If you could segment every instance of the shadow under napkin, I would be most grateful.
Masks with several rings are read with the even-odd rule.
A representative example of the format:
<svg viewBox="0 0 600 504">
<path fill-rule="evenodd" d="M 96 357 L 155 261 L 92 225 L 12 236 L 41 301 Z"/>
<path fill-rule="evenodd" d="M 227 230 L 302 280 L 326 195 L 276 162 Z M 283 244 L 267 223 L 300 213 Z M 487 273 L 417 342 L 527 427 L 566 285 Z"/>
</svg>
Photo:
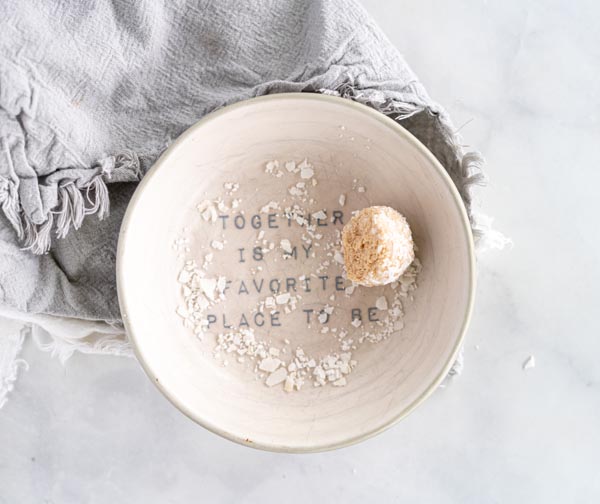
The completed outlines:
<svg viewBox="0 0 600 504">
<path fill-rule="evenodd" d="M 0 228 L 0 255 L 6 264 L 0 270 L 0 303 L 4 304 L 23 312 L 38 313 L 82 319 L 121 322 L 117 296 L 115 267 L 118 230 L 129 201 L 136 188 L 136 183 L 109 184 L 110 214 L 102 221 L 93 216 L 86 218 L 79 230 L 73 230 L 63 239 L 53 239 L 50 252 L 43 255 L 35 255 L 20 249 L 14 238 L 14 233 L 3 216 Z"/>
</svg>

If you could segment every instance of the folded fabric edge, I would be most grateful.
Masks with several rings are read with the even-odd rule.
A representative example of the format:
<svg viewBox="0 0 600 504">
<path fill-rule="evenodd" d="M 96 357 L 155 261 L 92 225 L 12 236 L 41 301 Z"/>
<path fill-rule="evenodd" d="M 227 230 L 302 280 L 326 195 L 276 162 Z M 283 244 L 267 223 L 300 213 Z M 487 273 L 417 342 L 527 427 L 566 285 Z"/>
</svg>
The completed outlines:
<svg viewBox="0 0 600 504">
<path fill-rule="evenodd" d="M 27 370 L 29 366 L 26 361 L 19 357 L 26 335 L 29 329 L 26 324 L 11 320 L 2 320 L 2 327 L 0 341 L 0 409 L 4 406 L 8 399 L 8 395 L 13 389 L 20 370 Z"/>
<path fill-rule="evenodd" d="M 29 369 L 29 364 L 20 356 L 26 337 L 31 337 L 36 346 L 41 350 L 49 353 L 63 364 L 76 352 L 87 354 L 133 357 L 133 350 L 122 327 L 104 322 L 75 319 L 39 314 L 28 314 L 0 305 L 0 409 L 4 406 L 17 380 L 19 371 Z"/>
</svg>

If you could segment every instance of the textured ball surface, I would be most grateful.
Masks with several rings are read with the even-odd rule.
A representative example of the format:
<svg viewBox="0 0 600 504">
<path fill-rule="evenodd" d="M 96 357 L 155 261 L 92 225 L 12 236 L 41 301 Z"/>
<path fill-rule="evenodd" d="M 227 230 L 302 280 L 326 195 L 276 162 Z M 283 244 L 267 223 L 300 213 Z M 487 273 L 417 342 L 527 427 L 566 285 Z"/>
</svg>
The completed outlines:
<svg viewBox="0 0 600 504">
<path fill-rule="evenodd" d="M 342 233 L 343 250 L 347 277 L 352 281 L 365 286 L 372 286 L 383 285 L 396 281 L 406 270 L 414 259 L 414 247 L 411 230 L 404 216 L 392 208 L 384 206 L 372 206 L 362 210 L 351 219 L 344 227 Z"/>
</svg>

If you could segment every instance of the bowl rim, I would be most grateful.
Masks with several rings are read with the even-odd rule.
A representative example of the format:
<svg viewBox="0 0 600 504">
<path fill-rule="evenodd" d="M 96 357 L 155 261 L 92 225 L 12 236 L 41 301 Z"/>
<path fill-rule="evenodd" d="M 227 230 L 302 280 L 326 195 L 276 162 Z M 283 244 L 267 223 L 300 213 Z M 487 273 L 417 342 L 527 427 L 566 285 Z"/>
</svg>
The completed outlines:
<svg viewBox="0 0 600 504">
<path fill-rule="evenodd" d="M 209 113 L 187 129 L 167 148 L 144 176 L 135 191 L 126 209 L 119 232 L 116 261 L 117 295 L 125 329 L 139 363 L 152 382 L 171 403 L 191 420 L 213 433 L 241 445 L 265 451 L 291 453 L 311 453 L 328 451 L 353 445 L 383 432 L 408 416 L 434 392 L 447 375 L 457 358 L 472 316 L 476 285 L 475 266 L 475 247 L 469 218 L 462 199 L 451 177 L 434 155 L 411 133 L 389 117 L 366 105 L 345 98 L 315 93 L 293 92 L 267 95 L 242 100 Z M 412 403 L 392 419 L 361 434 L 337 441 L 301 446 L 291 444 L 260 442 L 237 436 L 223 429 L 191 411 L 167 390 L 155 375 L 145 358 L 140 344 L 140 340 L 126 315 L 128 306 L 122 279 L 124 275 L 123 260 L 127 231 L 145 187 L 179 147 L 200 128 L 230 111 L 263 102 L 277 101 L 286 99 L 311 100 L 344 106 L 363 114 L 369 115 L 393 130 L 415 146 L 431 163 L 450 189 L 453 200 L 459 212 L 464 230 L 467 238 L 469 286 L 468 299 L 460 331 L 450 356 L 436 377 Z"/>
</svg>

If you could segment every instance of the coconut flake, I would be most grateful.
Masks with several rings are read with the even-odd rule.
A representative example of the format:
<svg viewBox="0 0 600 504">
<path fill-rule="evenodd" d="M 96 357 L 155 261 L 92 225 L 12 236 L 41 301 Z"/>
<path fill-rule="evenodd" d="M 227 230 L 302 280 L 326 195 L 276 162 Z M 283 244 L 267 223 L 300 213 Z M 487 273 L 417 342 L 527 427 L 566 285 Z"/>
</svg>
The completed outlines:
<svg viewBox="0 0 600 504">
<path fill-rule="evenodd" d="M 263 206 L 260 210 L 261 213 L 269 213 L 272 211 L 270 210 L 275 210 L 279 208 L 279 204 L 278 203 L 274 201 L 270 201 L 270 202 Z"/>
<path fill-rule="evenodd" d="M 290 299 L 290 293 L 282 293 L 284 294 L 277 295 L 275 298 L 275 300 L 278 305 L 282 305 L 287 303 Z"/>
<path fill-rule="evenodd" d="M 310 167 L 305 168 L 301 169 L 300 175 L 302 179 L 308 179 L 312 178 L 314 174 L 314 170 Z"/>
<path fill-rule="evenodd" d="M 265 384 L 269 387 L 271 387 L 281 383 L 286 379 L 287 375 L 287 370 L 283 367 L 279 367 L 266 378 Z"/>
<path fill-rule="evenodd" d="M 274 372 L 276 369 L 280 367 L 281 363 L 280 359 L 272 357 L 267 357 L 260 361 L 259 369 L 270 373 Z"/>
<path fill-rule="evenodd" d="M 290 241 L 287 239 L 282 239 L 280 242 L 280 247 L 287 253 L 291 254 L 292 252 L 292 247 Z"/>
<path fill-rule="evenodd" d="M 271 161 L 267 162 L 265 166 L 265 172 L 269 174 L 273 174 L 275 170 L 279 168 L 279 163 L 276 159 Z"/>
<path fill-rule="evenodd" d="M 345 386 L 347 383 L 347 381 L 345 377 L 341 377 L 332 383 L 332 385 L 338 387 Z"/>
<path fill-rule="evenodd" d="M 378 310 L 386 310 L 388 309 L 388 305 L 387 300 L 385 296 L 380 296 L 376 301 L 375 305 Z"/>
<path fill-rule="evenodd" d="M 533 355 L 530 355 L 524 362 L 522 366 L 522 369 L 525 370 L 535 368 L 536 363 L 535 358 Z"/>
</svg>

